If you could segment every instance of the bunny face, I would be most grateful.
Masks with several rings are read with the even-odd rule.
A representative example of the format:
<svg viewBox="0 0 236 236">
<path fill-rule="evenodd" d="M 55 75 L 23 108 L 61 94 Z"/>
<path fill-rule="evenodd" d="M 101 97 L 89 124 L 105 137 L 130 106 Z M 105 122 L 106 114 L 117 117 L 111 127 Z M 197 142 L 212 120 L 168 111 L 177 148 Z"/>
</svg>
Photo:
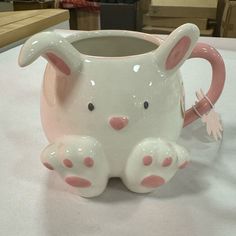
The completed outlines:
<svg viewBox="0 0 236 236">
<path fill-rule="evenodd" d="M 135 62 L 132 58 L 124 63 L 121 58 L 118 64 L 117 59 L 103 62 L 109 69 L 101 71 L 99 67 L 101 62 L 98 63 L 91 58 L 83 61 L 83 69 L 87 73 L 81 73 L 79 78 L 69 80 L 65 78 L 58 78 L 53 68 L 48 68 L 44 82 L 42 101 L 42 117 L 46 132 L 54 127 L 55 132 L 49 131 L 55 135 L 49 139 L 54 139 L 58 136 L 69 133 L 93 136 L 100 140 L 113 138 L 115 143 L 121 136 L 130 137 L 135 136 L 138 140 L 146 137 L 160 135 L 166 137 L 168 133 L 172 140 L 176 137 L 182 126 L 183 120 L 180 114 L 179 108 L 180 94 L 180 78 L 176 78 L 177 73 L 167 79 L 157 72 L 160 70 L 152 58 L 144 60 L 143 56 L 136 56 Z M 51 117 L 49 122 L 45 117 Z"/>
<path fill-rule="evenodd" d="M 87 197 L 96 196 L 104 190 L 109 177 L 121 177 L 126 186 L 131 190 L 137 192 L 149 192 L 168 181 L 181 166 L 185 166 L 188 160 L 186 151 L 174 143 L 181 131 L 183 124 L 182 94 L 183 94 L 181 77 L 178 69 L 190 54 L 198 38 L 199 32 L 196 26 L 189 23 L 178 28 L 163 42 L 150 35 L 135 32 L 123 31 L 109 31 L 79 32 L 66 39 L 52 32 L 45 32 L 35 35 L 26 42 L 21 51 L 18 63 L 22 66 L 28 65 L 41 55 L 49 62 L 44 75 L 41 97 L 41 117 L 44 130 L 50 143 L 42 153 L 41 158 L 44 165 L 51 170 L 56 170 L 62 177 L 65 182 L 79 189 L 81 195 Z"/>
<path fill-rule="evenodd" d="M 23 66 L 33 62 L 40 54 L 50 62 L 45 73 L 42 96 L 42 120 L 45 131 L 50 142 L 62 135 L 71 134 L 92 136 L 103 142 L 119 142 L 120 136 L 125 143 L 133 137 L 137 140 L 147 137 L 162 137 L 174 140 L 178 137 L 183 123 L 183 118 L 181 114 L 181 80 L 178 69 L 190 54 L 199 36 L 199 30 L 193 24 L 187 24 L 176 29 L 161 45 L 155 37 L 140 33 L 121 31 L 106 31 L 79 33 L 66 40 L 54 33 L 47 32 L 36 35 L 26 42 L 19 57 L 19 63 Z"/>
<path fill-rule="evenodd" d="M 129 190 L 139 193 L 150 192 L 169 181 L 179 169 L 185 168 L 189 161 L 188 152 L 182 147 L 175 143 L 183 126 L 190 123 L 197 118 L 197 109 L 201 108 L 200 116 L 211 109 L 221 92 L 224 84 L 225 72 L 224 64 L 220 56 L 215 49 L 205 44 L 200 44 L 193 50 L 199 35 L 199 30 L 195 25 L 186 24 L 181 26 L 169 35 L 165 41 L 143 33 L 124 31 L 106 31 L 78 32 L 66 39 L 52 32 L 43 32 L 35 35 L 26 42 L 21 51 L 19 58 L 19 66 L 25 66 L 31 63 L 41 55 L 49 62 L 44 75 L 41 97 L 41 113 L 42 123 L 47 137 L 50 143 L 43 151 L 41 155 L 41 160 L 44 166 L 59 173 L 64 182 L 76 188 L 81 196 L 88 197 L 96 196 L 103 192 L 110 177 L 120 177 Z M 206 58 L 211 64 L 213 69 L 213 77 L 211 87 L 206 96 L 191 109 L 185 112 L 184 107 L 184 93 L 179 68 L 190 55 L 194 57 Z"/>
</svg>

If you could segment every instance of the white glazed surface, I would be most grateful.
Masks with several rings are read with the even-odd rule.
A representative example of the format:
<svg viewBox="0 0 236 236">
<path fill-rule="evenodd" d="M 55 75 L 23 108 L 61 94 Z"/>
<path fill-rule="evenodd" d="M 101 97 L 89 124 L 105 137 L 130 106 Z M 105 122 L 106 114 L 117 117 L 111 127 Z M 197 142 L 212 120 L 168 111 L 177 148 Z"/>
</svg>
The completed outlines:
<svg viewBox="0 0 236 236">
<path fill-rule="evenodd" d="M 114 71 L 96 69 L 97 63 L 92 62 L 85 62 L 83 68 L 86 72 L 81 74 L 80 78 L 73 83 L 73 88 L 69 90 L 70 96 L 65 98 L 65 101 L 60 101 L 63 105 L 59 104 L 57 96 L 53 92 L 57 82 L 62 84 L 65 89 L 66 84 L 71 82 L 67 80 L 61 81 L 46 73 L 45 77 L 41 108 L 42 120 L 44 128 L 49 140 L 53 141 L 58 137 L 65 135 L 73 135 L 88 136 L 96 138 L 103 146 L 106 155 L 112 163 L 110 163 L 112 176 L 118 176 L 124 167 L 124 163 L 134 146 L 147 137 L 158 137 L 170 140 L 175 141 L 178 137 L 183 125 L 183 118 L 181 114 L 181 107 L 180 103 L 181 91 L 180 77 L 176 75 L 166 80 L 149 79 L 157 77 L 155 65 L 147 58 L 144 60 L 131 60 L 128 62 L 121 59 L 118 63 L 114 63 L 106 61 L 106 67 Z M 128 125 L 122 129 L 117 131 L 110 126 L 109 119 L 114 116 L 117 117 L 128 117 Z M 88 105 L 91 101 L 96 108 L 92 111 L 88 111 Z M 144 109 L 144 101 L 149 101 L 149 109 Z M 140 67 L 140 73 L 134 72 L 135 66 Z M 51 105 L 50 101 L 54 99 L 55 104 Z M 128 69 L 124 72 L 124 67 Z M 53 87 L 53 91 L 49 89 Z"/>
<path fill-rule="evenodd" d="M 26 65 L 33 61 L 41 54 L 53 64 L 47 67 L 42 88 L 41 105 L 41 114 L 43 126 L 46 134 L 51 143 L 42 153 L 42 162 L 59 173 L 68 184 L 78 187 L 81 196 L 90 197 L 98 195 L 105 189 L 109 177 L 120 177 L 129 189 L 136 192 L 150 192 L 173 177 L 177 170 L 188 161 L 188 155 L 185 149 L 174 143 L 177 139 L 183 126 L 182 98 L 183 94 L 181 77 L 178 69 L 189 55 L 196 42 L 199 35 L 198 29 L 193 24 L 185 24 L 172 33 L 166 41 L 160 44 L 157 39 L 146 34 L 122 31 L 102 31 L 73 35 L 68 41 L 108 35 L 144 38 L 148 41 L 158 43 L 158 48 L 147 53 L 122 57 L 103 57 L 87 55 L 78 52 L 70 43 L 56 35 L 50 33 L 39 36 L 36 35 L 26 43 L 21 53 L 19 61 L 21 65 Z M 172 50 L 183 37 L 188 37 L 191 43 L 183 57 L 169 69 L 166 69 L 166 63 Z M 64 74 L 59 65 L 49 58 L 47 53 L 52 53 L 63 60 L 68 68 Z M 126 120 L 126 126 L 118 130 L 111 125 L 112 118 L 119 119 L 119 124 Z M 86 157 L 91 157 L 95 165 L 89 167 L 82 163 Z M 145 157 L 151 157 L 150 164 L 144 164 Z M 89 102 L 94 105 L 94 110 L 90 111 L 88 107 Z M 167 165 L 163 164 L 167 158 L 171 158 L 171 162 Z M 144 107 L 144 102 L 148 102 L 148 109 Z M 31 53 L 26 53 L 30 46 Z M 69 165 L 65 164 L 64 160 L 69 161 Z"/>
<path fill-rule="evenodd" d="M 86 235 L 93 236 L 128 236 L 132 235 L 139 236 L 200 236 L 224 236 L 236 236 L 236 190 L 235 186 L 236 174 L 235 170 L 236 162 L 236 123 L 235 94 L 236 82 L 235 78 L 236 70 L 236 39 L 200 37 L 199 41 L 203 40 L 219 50 L 225 62 L 227 70 L 227 79 L 224 92 L 214 108 L 220 113 L 224 127 L 223 141 L 215 142 L 208 138 L 205 127 L 199 120 L 184 128 L 177 142 L 191 151 L 191 162 L 187 168 L 178 172 L 174 178 L 166 184 L 149 194 L 137 194 L 127 191 L 119 179 L 111 179 L 104 193 L 97 197 L 88 199 L 82 198 L 74 193 L 77 189 L 64 183 L 56 172 L 50 171 L 42 166 L 39 159 L 40 152 L 48 143 L 41 127 L 39 109 L 39 94 L 46 63 L 41 57 L 30 66 L 23 68 L 17 67 L 17 59 L 21 46 L 0 54 L 0 66 L 2 74 L 0 78 L 0 93 L 2 97 L 0 101 L 1 112 L 0 133 L 1 146 L 0 151 L 1 160 L 0 171 L 0 184 L 1 188 L 0 201 L 0 235 L 39 236 L 58 236 L 73 235 L 82 236 Z M 201 87 L 206 92 L 211 82 L 211 66 L 201 59 L 190 59 L 181 68 L 186 94 L 186 108 L 191 107 L 196 99 L 194 92 Z M 228 48 L 232 46 L 231 51 L 216 47 L 220 44 Z M 235 42 L 234 46 L 230 44 L 231 40 Z"/>
</svg>

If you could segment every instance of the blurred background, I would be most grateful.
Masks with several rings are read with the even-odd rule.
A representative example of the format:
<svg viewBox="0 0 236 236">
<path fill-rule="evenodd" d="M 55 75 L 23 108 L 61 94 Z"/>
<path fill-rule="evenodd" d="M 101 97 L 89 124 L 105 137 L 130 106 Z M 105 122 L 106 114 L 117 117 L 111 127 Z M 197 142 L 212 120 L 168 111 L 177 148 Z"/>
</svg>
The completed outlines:
<svg viewBox="0 0 236 236">
<path fill-rule="evenodd" d="M 156 34 L 168 34 L 180 25 L 188 22 L 196 24 L 199 28 L 202 36 L 215 37 L 225 37 L 236 38 L 236 0 L 0 0 L 0 47 L 27 37 L 33 34 L 51 27 L 78 30 L 118 29 L 138 31 Z M 68 20 L 68 26 L 60 27 L 57 25 Z"/>
</svg>

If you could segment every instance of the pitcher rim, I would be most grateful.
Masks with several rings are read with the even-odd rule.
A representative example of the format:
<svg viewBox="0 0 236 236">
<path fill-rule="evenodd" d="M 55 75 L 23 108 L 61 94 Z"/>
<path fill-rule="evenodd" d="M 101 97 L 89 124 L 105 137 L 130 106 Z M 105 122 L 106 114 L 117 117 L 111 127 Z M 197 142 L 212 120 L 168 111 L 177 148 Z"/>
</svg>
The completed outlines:
<svg viewBox="0 0 236 236">
<path fill-rule="evenodd" d="M 111 30 L 107 29 L 109 30 L 101 30 L 81 31 L 74 31 L 74 33 L 65 37 L 71 44 L 76 42 L 77 41 L 87 39 L 105 37 L 114 37 L 118 36 L 123 37 L 140 39 L 157 45 L 157 48 L 153 50 L 148 51 L 144 53 L 134 54 L 123 56 L 100 56 L 88 54 L 83 53 L 78 50 L 78 52 L 82 55 L 86 57 L 92 58 L 105 59 L 109 58 L 110 59 L 121 59 L 146 55 L 155 52 L 164 40 L 157 35 L 155 34 L 150 34 L 142 32 L 125 30 Z"/>
</svg>

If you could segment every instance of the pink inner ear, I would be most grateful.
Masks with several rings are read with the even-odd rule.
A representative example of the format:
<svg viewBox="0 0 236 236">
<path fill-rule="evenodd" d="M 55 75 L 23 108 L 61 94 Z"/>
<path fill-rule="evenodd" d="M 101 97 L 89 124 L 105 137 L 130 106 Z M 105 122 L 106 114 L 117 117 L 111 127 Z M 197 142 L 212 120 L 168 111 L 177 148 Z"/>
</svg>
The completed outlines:
<svg viewBox="0 0 236 236">
<path fill-rule="evenodd" d="M 70 75 L 71 72 L 70 69 L 66 63 L 60 58 L 53 53 L 46 53 L 46 54 L 48 58 L 57 68 L 59 70 L 66 75 Z"/>
<path fill-rule="evenodd" d="M 183 58 L 187 52 L 191 43 L 191 39 L 187 36 L 183 36 L 172 49 L 166 61 L 165 67 L 167 71 L 168 70 L 173 69 Z"/>
</svg>

